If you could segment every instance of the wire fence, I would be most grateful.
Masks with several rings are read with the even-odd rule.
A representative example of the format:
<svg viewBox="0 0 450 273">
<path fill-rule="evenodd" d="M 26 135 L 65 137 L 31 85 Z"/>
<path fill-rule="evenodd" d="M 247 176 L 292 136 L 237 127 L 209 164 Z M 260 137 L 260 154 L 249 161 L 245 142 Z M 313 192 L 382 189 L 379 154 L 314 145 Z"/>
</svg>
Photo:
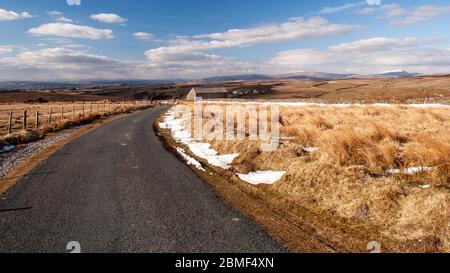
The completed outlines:
<svg viewBox="0 0 450 273">
<path fill-rule="evenodd" d="M 74 120 L 98 114 L 106 114 L 112 112 L 150 105 L 153 103 L 149 101 L 124 101 L 122 102 L 113 102 L 73 103 L 61 103 L 39 104 L 21 104 L 7 105 L 9 104 L 0 105 L 0 135 L 4 135 L 9 134 L 26 129 L 40 129 L 64 122 L 65 121 Z"/>
</svg>

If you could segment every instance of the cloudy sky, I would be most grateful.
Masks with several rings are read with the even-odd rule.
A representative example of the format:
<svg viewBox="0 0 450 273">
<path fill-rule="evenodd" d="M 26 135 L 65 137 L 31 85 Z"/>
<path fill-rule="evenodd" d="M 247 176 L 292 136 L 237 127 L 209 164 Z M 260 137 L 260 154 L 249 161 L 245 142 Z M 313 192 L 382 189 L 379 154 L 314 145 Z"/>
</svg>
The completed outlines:
<svg viewBox="0 0 450 273">
<path fill-rule="evenodd" d="M 429 1 L 383 0 L 302 1 L 296 0 L 154 0 L 150 1 L 134 0 L 0 0 L 0 80 L 45 80 L 201 78 L 210 76 L 255 73 L 265 73 L 269 74 L 308 71 L 366 74 L 397 70 L 425 73 L 450 73 L 450 4 L 448 0 Z"/>
</svg>

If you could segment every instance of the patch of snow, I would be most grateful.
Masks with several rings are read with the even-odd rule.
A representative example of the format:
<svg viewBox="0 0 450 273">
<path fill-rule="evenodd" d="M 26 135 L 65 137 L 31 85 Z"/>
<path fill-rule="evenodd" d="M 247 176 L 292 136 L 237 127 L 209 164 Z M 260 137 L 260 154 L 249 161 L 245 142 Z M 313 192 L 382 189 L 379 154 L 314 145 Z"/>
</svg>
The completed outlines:
<svg viewBox="0 0 450 273">
<path fill-rule="evenodd" d="M 390 70 L 381 72 L 380 74 L 384 74 L 395 73 L 407 72 L 405 70 L 399 69 L 397 70 Z"/>
<path fill-rule="evenodd" d="M 273 184 L 279 180 L 281 179 L 281 177 L 287 172 L 281 171 L 256 171 L 258 172 L 254 172 L 247 174 L 239 174 L 238 172 L 237 176 L 242 180 L 249 183 L 254 185 L 263 184 Z"/>
<path fill-rule="evenodd" d="M 423 189 L 427 189 L 431 188 L 431 185 L 420 185 L 422 186 L 418 186 Z"/>
<path fill-rule="evenodd" d="M 218 155 L 216 151 L 209 146 L 212 146 L 208 143 L 201 143 L 194 141 L 189 143 L 185 143 L 189 148 L 195 155 L 207 160 L 209 164 L 225 169 L 229 169 L 230 165 L 239 154 L 232 154 Z"/>
<path fill-rule="evenodd" d="M 407 106 L 417 108 L 450 108 L 450 105 L 440 104 L 408 104 L 410 105 L 405 105 Z"/>
<path fill-rule="evenodd" d="M 272 102 L 267 102 L 245 101 L 208 101 L 206 100 L 201 103 L 210 104 L 230 104 L 237 105 L 235 104 L 250 105 L 258 105 L 267 106 L 276 105 L 274 106 L 297 107 L 315 106 L 324 107 L 353 107 L 351 106 L 360 107 L 374 106 L 383 107 L 389 107 L 402 106 L 416 108 L 450 108 L 450 105 L 442 104 L 391 104 L 385 103 L 363 104 L 351 104 L 347 103 L 333 104 L 320 103 L 298 102 L 282 102 L 278 101 Z"/>
<path fill-rule="evenodd" d="M 199 162 L 195 159 L 186 154 L 184 150 L 181 148 L 177 148 L 177 152 L 186 160 L 187 164 L 195 166 L 198 169 L 202 171 L 206 171 L 202 166 L 200 162 Z"/>
<path fill-rule="evenodd" d="M 313 153 L 319 150 L 319 148 L 315 147 L 302 147 L 302 150 L 305 152 L 309 153 Z"/>
<path fill-rule="evenodd" d="M 203 143 L 192 139 L 190 131 L 186 129 L 189 120 L 185 118 L 177 118 L 174 112 L 170 111 L 164 118 L 164 122 L 159 124 L 160 128 L 170 129 L 172 135 L 175 140 L 188 146 L 190 150 L 194 155 L 206 160 L 211 165 L 225 169 L 229 169 L 231 167 L 230 165 L 240 154 L 232 154 L 218 155 L 217 151 L 211 148 L 211 145 L 208 143 Z"/>
<path fill-rule="evenodd" d="M 390 169 L 386 171 L 387 173 L 392 174 L 398 174 L 402 173 L 404 174 L 411 175 L 422 172 L 431 171 L 435 168 L 429 167 L 412 167 L 403 170 L 397 169 Z"/>
</svg>

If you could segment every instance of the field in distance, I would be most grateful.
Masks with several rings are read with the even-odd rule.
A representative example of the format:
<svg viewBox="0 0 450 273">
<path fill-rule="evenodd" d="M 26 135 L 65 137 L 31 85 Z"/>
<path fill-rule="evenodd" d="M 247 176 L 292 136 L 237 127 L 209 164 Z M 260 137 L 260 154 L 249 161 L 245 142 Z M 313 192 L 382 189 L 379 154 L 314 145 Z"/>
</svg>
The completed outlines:
<svg viewBox="0 0 450 273">
<path fill-rule="evenodd" d="M 281 99 L 335 101 L 353 101 L 390 102 L 403 103 L 409 100 L 418 100 L 433 99 L 439 101 L 450 99 L 450 75 L 444 76 L 420 76 L 401 78 L 361 78 L 324 81 L 276 81 L 270 80 L 262 81 L 207 82 L 197 81 L 185 83 L 147 84 L 119 84 L 99 86 L 89 86 L 81 85 L 77 87 L 69 87 L 29 89 L 12 89 L 0 91 L 0 103 L 22 103 L 30 100 L 35 101 L 41 98 L 50 102 L 70 102 L 107 100 L 116 101 L 149 99 L 164 100 L 176 98 L 183 99 L 192 88 L 197 86 L 212 87 L 224 87 L 228 89 L 230 97 L 246 99 Z"/>
<path fill-rule="evenodd" d="M 436 98 L 450 98 L 450 76 L 430 76 L 428 77 L 413 77 L 394 79 L 355 79 L 315 82 L 303 82 L 299 81 L 278 83 L 269 94 L 263 95 L 263 98 L 272 99 L 303 99 L 340 100 L 353 100 L 388 101 L 392 100 L 397 101 L 404 101 L 413 99 Z"/>
</svg>

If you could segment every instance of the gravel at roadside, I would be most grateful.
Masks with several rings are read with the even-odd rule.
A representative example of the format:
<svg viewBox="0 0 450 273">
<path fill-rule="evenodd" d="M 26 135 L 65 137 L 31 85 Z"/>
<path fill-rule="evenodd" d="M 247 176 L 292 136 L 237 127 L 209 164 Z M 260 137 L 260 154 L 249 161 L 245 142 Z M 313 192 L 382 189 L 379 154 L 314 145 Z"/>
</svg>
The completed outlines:
<svg viewBox="0 0 450 273">
<path fill-rule="evenodd" d="M 4 177 L 7 174 L 15 167 L 29 157 L 40 152 L 49 146 L 65 139 L 80 128 L 74 128 L 72 129 L 66 130 L 58 133 L 52 136 L 49 136 L 37 141 L 22 145 L 18 146 L 17 148 L 12 151 L 6 153 L 0 154 L 0 178 Z"/>
</svg>

